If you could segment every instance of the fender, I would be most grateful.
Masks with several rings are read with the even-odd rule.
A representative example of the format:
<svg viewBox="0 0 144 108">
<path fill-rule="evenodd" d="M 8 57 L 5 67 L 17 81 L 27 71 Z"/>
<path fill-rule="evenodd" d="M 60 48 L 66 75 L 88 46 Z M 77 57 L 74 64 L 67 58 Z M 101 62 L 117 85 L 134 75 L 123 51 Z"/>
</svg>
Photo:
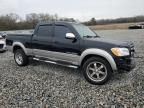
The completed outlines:
<svg viewBox="0 0 144 108">
<path fill-rule="evenodd" d="M 110 64 L 113 70 L 116 71 L 117 69 L 117 68 L 116 64 L 113 58 L 109 53 L 104 50 L 93 48 L 89 48 L 91 49 L 87 49 L 81 54 L 79 62 L 79 65 L 81 65 L 82 61 L 87 55 L 91 55 L 91 54 L 100 56 L 105 58 Z"/>
<path fill-rule="evenodd" d="M 32 54 L 32 50 L 28 48 L 24 48 L 26 47 L 20 42 L 14 42 L 12 46 L 12 51 L 13 51 L 15 46 L 17 46 L 21 47 L 26 55 L 31 55 Z"/>
</svg>

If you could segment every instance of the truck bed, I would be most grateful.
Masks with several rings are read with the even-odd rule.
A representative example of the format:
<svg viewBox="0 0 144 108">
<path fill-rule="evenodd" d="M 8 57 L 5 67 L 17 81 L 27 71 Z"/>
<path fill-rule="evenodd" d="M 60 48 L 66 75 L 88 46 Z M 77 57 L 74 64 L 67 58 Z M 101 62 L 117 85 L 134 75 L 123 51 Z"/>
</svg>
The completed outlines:
<svg viewBox="0 0 144 108">
<path fill-rule="evenodd" d="M 30 49 L 31 43 L 32 34 L 8 34 L 7 37 L 6 42 L 8 47 L 9 44 L 9 46 L 13 45 L 14 42 L 19 42 L 24 43 L 22 44 L 26 46 L 24 47 L 29 47 Z"/>
</svg>

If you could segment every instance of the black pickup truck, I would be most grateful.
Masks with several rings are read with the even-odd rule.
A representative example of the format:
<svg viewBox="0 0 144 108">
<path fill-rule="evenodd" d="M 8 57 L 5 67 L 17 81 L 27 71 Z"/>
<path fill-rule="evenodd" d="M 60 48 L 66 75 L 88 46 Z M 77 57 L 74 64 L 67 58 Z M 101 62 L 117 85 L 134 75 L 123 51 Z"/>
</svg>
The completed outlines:
<svg viewBox="0 0 144 108">
<path fill-rule="evenodd" d="M 14 57 L 15 61 L 19 66 L 23 66 L 27 65 L 30 57 L 35 60 L 40 61 L 42 61 L 50 63 L 57 64 L 73 68 L 78 68 L 82 71 L 84 76 L 86 80 L 93 84 L 103 84 L 107 81 L 109 80 L 112 75 L 113 72 L 120 70 L 124 70 L 129 71 L 135 67 L 134 56 L 134 44 L 130 42 L 122 42 L 111 40 L 107 40 L 99 37 L 96 33 L 92 31 L 87 27 L 83 25 L 78 23 L 62 22 L 50 22 L 48 23 L 40 23 L 37 25 L 33 34 L 8 34 L 6 41 L 6 44 L 9 50 L 10 50 L 14 53 Z"/>
</svg>

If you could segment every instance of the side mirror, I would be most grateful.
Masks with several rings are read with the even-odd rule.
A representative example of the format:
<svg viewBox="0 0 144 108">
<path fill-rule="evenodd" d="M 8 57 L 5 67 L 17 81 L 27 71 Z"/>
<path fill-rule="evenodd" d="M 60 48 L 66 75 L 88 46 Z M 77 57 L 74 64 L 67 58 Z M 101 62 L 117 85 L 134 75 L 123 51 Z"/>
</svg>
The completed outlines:
<svg viewBox="0 0 144 108">
<path fill-rule="evenodd" d="M 75 39 L 75 35 L 72 33 L 66 33 L 66 39 Z"/>
</svg>

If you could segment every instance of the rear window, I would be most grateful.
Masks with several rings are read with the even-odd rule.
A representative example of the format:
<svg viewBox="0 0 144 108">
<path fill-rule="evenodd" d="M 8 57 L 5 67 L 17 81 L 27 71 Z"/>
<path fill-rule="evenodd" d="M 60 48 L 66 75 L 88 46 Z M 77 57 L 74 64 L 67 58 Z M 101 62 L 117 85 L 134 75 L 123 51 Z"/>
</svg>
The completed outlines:
<svg viewBox="0 0 144 108">
<path fill-rule="evenodd" d="M 39 26 L 37 34 L 39 36 L 45 36 L 43 37 L 47 36 L 51 36 L 52 34 L 52 25 L 41 25 L 43 26 Z"/>
</svg>

